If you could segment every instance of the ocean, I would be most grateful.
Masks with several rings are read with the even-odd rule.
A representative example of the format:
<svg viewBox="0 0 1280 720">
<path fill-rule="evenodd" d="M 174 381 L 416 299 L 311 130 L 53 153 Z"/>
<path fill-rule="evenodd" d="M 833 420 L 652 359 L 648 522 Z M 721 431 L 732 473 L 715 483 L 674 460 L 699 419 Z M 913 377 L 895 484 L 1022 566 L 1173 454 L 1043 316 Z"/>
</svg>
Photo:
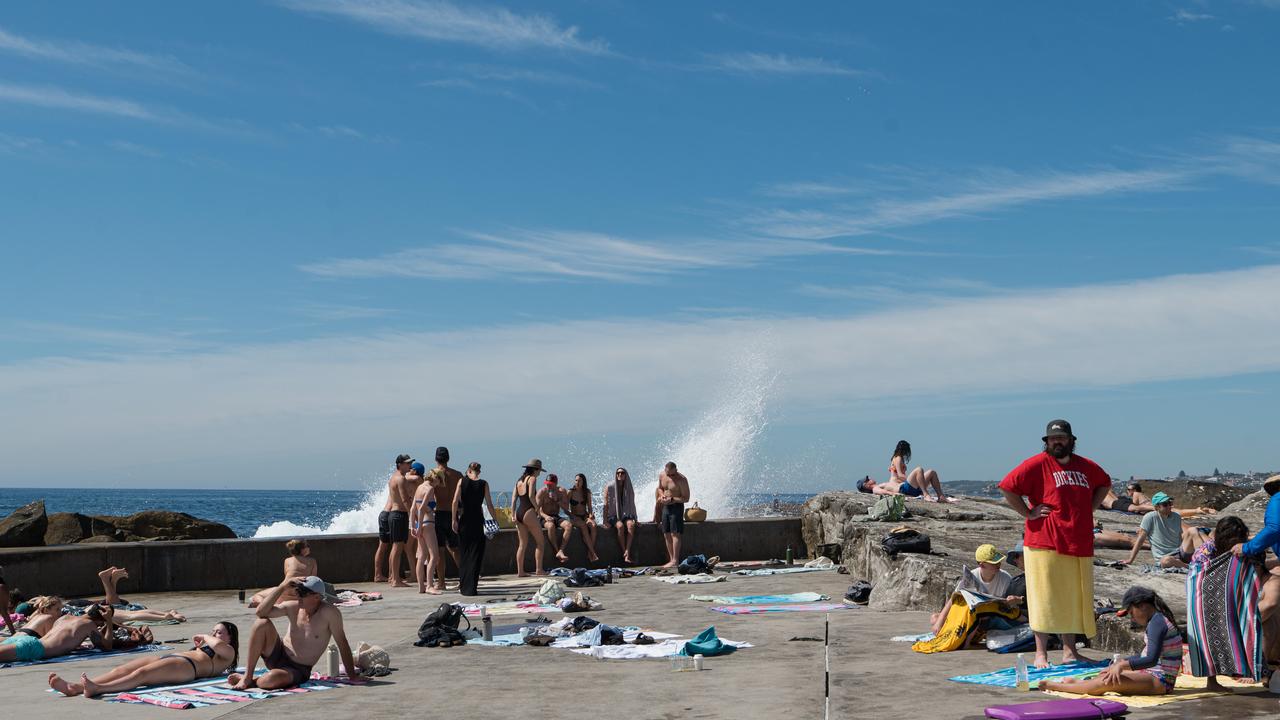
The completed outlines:
<svg viewBox="0 0 1280 720">
<path fill-rule="evenodd" d="M 127 515 L 149 509 L 161 509 L 181 512 L 227 525 L 240 537 L 284 537 L 300 535 L 376 532 L 376 517 L 385 502 L 385 490 L 380 488 L 366 491 L 180 489 L 22 488 L 0 488 L 0 519 L 33 500 L 44 499 L 47 513 L 66 512 L 99 515 Z M 747 508 L 750 516 L 777 514 L 772 509 L 774 499 L 784 508 L 793 507 L 811 497 L 812 493 L 767 494 L 749 493 L 734 496 L 734 507 Z M 495 493 L 494 502 L 500 506 L 510 505 L 509 493 Z"/>
</svg>

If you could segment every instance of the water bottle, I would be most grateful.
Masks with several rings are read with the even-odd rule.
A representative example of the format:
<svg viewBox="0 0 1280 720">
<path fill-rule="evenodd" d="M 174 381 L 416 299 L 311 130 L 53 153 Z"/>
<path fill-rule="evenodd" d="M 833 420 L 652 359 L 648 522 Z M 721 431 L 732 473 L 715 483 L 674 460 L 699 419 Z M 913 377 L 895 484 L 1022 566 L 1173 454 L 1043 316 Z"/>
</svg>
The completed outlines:
<svg viewBox="0 0 1280 720">
<path fill-rule="evenodd" d="M 327 652 L 328 677 L 335 678 L 339 676 L 339 651 L 335 644 L 329 644 Z"/>
<path fill-rule="evenodd" d="M 605 579 L 606 584 L 613 584 L 613 577 L 612 568 L 611 566 L 607 568 L 606 581 Z"/>
<path fill-rule="evenodd" d="M 694 670 L 699 671 L 703 670 L 703 662 L 704 656 L 701 654 L 695 654 L 693 658 Z"/>
<path fill-rule="evenodd" d="M 482 618 L 482 636 L 485 641 L 492 641 L 493 637 L 492 632 L 492 618 L 485 613 Z"/>
<path fill-rule="evenodd" d="M 245 589 L 241 588 L 238 595 L 239 603 L 243 605 L 245 602 Z"/>
<path fill-rule="evenodd" d="M 785 553 L 785 561 L 787 565 L 793 565 L 793 552 L 791 546 L 787 545 Z"/>
<path fill-rule="evenodd" d="M 1016 672 L 1016 688 L 1020 691 L 1030 691 L 1028 667 L 1024 654 L 1020 653 L 1017 655 Z"/>
</svg>

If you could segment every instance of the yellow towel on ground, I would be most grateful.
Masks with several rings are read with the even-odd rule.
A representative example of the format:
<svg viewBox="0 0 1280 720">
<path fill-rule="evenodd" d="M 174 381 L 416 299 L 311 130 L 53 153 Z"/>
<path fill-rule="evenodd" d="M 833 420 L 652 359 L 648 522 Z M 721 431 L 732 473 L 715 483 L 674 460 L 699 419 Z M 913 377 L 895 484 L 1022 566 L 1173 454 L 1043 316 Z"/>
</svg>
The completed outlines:
<svg viewBox="0 0 1280 720">
<path fill-rule="evenodd" d="M 1221 691 L 1207 691 L 1207 678 L 1182 674 L 1177 678 L 1174 690 L 1164 695 L 1143 696 L 1139 695 L 1123 695 L 1112 692 L 1105 693 L 1103 697 L 1111 697 L 1122 698 L 1122 702 L 1131 707 L 1152 707 L 1179 701 L 1209 698 L 1235 694 L 1248 694 L 1266 691 L 1265 686 L 1260 683 L 1246 682 L 1226 677 L 1219 678 L 1219 682 L 1228 689 Z M 1089 697 L 1080 694 L 1058 691 L 1045 691 L 1049 694 L 1067 698 Z"/>
<path fill-rule="evenodd" d="M 1087 637 L 1096 636 L 1096 625 L 1093 604 L 1093 558 L 1064 555 L 1047 549 L 1026 548 L 1024 554 L 1029 623 L 1033 631 L 1054 634 L 1081 634 Z"/>
<path fill-rule="evenodd" d="M 1013 620 L 1020 614 L 1018 609 L 1009 607 L 996 600 L 977 602 L 971 606 L 969 600 L 963 592 L 955 592 L 952 596 L 952 603 L 942 628 L 936 636 L 930 639 L 916 642 L 912 646 L 913 651 L 927 654 L 952 651 L 962 648 L 971 635 L 977 628 L 982 617 L 994 615 Z"/>
</svg>

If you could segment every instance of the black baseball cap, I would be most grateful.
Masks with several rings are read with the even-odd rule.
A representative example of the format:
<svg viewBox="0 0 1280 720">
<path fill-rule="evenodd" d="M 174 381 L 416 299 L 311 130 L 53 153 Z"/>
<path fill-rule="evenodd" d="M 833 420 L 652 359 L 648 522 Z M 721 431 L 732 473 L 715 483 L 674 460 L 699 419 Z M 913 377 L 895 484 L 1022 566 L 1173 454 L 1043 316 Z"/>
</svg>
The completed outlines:
<svg viewBox="0 0 1280 720">
<path fill-rule="evenodd" d="M 412 463 L 413 459 L 411 455 L 407 454 L 401 454 L 396 457 L 395 463 L 397 466 L 401 464 L 408 463 Z"/>
<path fill-rule="evenodd" d="M 1047 440 L 1049 437 L 1062 436 L 1074 438 L 1071 426 L 1068 421 L 1061 419 L 1056 419 L 1049 422 L 1046 427 L 1046 433 L 1042 440 Z"/>
<path fill-rule="evenodd" d="M 1152 589 L 1140 586 L 1132 586 L 1125 593 L 1121 602 L 1121 609 L 1116 612 L 1118 616 L 1126 616 L 1132 606 L 1144 603 L 1154 603 L 1156 595 Z"/>
</svg>

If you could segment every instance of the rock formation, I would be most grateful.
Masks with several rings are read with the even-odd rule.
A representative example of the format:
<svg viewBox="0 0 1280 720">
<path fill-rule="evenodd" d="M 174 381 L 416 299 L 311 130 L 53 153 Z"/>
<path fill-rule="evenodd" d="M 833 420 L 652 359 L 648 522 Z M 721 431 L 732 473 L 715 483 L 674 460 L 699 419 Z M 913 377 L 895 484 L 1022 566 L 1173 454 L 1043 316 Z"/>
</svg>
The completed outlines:
<svg viewBox="0 0 1280 720">
<path fill-rule="evenodd" d="M 90 516 L 77 513 L 55 513 L 47 516 L 43 500 L 22 507 L 0 522 L 0 547 L 25 547 L 94 542 L 118 542 L 166 540 L 228 539 L 236 537 L 234 531 L 222 524 L 202 519 L 183 513 L 160 510 L 149 510 L 126 516 Z"/>
<path fill-rule="evenodd" d="M 852 579 L 865 579 L 874 584 L 869 603 L 870 609 L 939 611 L 966 567 L 975 567 L 974 552 L 980 544 L 991 543 L 1007 552 L 1022 540 L 1023 520 L 999 499 L 964 498 L 950 504 L 937 504 L 915 499 L 906 502 L 912 516 L 897 522 L 867 521 L 866 512 L 875 503 L 875 496 L 853 492 L 829 492 L 810 498 L 802 511 L 802 527 L 806 544 L 812 554 L 826 551 L 848 567 Z M 1185 613 L 1185 574 L 1143 573 L 1141 565 L 1153 562 L 1145 549 L 1134 567 L 1095 566 L 1095 598 L 1101 602 L 1118 602 L 1127 588 L 1135 584 L 1148 586 L 1160 593 L 1177 613 Z M 1141 635 L 1130 629 L 1128 621 L 1106 614 L 1099 619 L 1099 633 L 1093 644 L 1110 652 L 1139 652 L 1142 644 Z M 883 536 L 901 524 L 930 535 L 933 554 L 900 554 L 893 559 L 880 547 Z M 1095 517 L 1107 530 L 1136 530 L 1142 516 L 1100 510 Z M 1095 549 L 1095 557 L 1103 562 L 1127 558 L 1128 549 Z M 1212 526 L 1213 517 L 1185 522 Z M 1260 521 L 1246 518 L 1256 528 Z"/>
</svg>

